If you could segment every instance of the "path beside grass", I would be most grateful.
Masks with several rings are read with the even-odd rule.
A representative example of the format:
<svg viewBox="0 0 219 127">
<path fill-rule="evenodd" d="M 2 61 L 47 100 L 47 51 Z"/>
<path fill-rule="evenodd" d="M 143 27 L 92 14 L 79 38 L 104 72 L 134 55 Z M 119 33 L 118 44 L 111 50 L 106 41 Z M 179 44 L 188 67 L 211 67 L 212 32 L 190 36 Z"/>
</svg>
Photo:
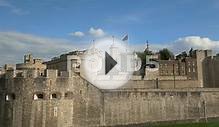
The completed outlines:
<svg viewBox="0 0 219 127">
<path fill-rule="evenodd" d="M 158 125 L 153 125 L 150 127 L 219 127 L 219 121 L 217 122 L 213 121 L 215 122 L 208 122 L 207 124 L 203 123 L 193 123 L 179 124 L 172 124 Z"/>
<path fill-rule="evenodd" d="M 150 123 L 134 124 L 130 125 L 129 123 L 129 125 L 125 125 L 111 126 L 109 127 L 219 127 L 219 120 L 218 118 L 214 118 L 212 119 L 208 119 L 208 121 L 206 124 L 204 121 L 198 122 L 200 123 L 192 121 L 188 122 L 190 121 L 185 121 L 183 124 L 182 120 L 179 124 L 179 121 L 165 122 Z"/>
</svg>

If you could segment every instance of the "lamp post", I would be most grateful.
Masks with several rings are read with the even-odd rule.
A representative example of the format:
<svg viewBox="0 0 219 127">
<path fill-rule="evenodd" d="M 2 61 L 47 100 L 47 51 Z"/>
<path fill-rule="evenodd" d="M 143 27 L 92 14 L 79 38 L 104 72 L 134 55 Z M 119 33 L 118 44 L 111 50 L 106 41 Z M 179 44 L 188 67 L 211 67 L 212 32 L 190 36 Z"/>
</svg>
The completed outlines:
<svg viewBox="0 0 219 127">
<path fill-rule="evenodd" d="M 174 85 L 174 89 L 175 87 L 175 63 L 173 63 L 173 73 Z"/>
<path fill-rule="evenodd" d="M 204 108 L 203 106 L 204 110 L 204 113 L 205 125 L 207 127 L 207 120 L 208 122 L 206 112 L 207 112 L 206 103 L 204 99 L 203 104 Z"/>
</svg>

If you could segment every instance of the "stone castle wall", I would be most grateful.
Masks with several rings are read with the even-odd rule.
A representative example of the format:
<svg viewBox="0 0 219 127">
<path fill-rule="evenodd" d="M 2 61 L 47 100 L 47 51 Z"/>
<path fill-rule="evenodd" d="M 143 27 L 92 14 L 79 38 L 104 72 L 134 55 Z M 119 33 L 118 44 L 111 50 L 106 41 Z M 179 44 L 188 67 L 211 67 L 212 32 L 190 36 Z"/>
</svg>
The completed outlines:
<svg viewBox="0 0 219 127">
<path fill-rule="evenodd" d="M 117 90 L 100 90 L 79 76 L 68 73 L 62 73 L 62 77 L 56 75 L 59 73 L 55 70 L 47 70 L 44 76 L 39 76 L 37 72 L 33 70 L 26 70 L 21 74 L 17 75 L 13 71 L 7 72 L 5 78 L 0 78 L 0 125 L 7 127 L 85 127 L 108 126 L 144 123 L 154 121 L 188 120 L 189 119 L 198 120 L 206 115 L 208 117 L 218 117 L 219 113 L 219 89 L 190 88 L 186 89 L 183 87 L 194 86 L 196 82 L 191 80 L 190 82 L 180 81 L 176 82 L 178 89 L 170 89 L 173 85 L 173 81 L 165 81 L 165 83 L 159 83 L 159 89 L 156 89 L 155 81 L 136 80 L 130 81 L 124 87 Z M 34 97 L 37 95 L 41 95 L 37 99 Z M 52 97 L 55 93 L 55 98 Z"/>
<path fill-rule="evenodd" d="M 104 92 L 104 122 L 106 126 L 123 125 L 132 124 L 138 124 L 150 122 L 162 121 L 166 121 L 195 120 L 197 121 L 206 117 L 219 117 L 219 89 L 215 90 L 211 89 L 206 90 L 202 89 L 195 89 L 191 90 L 128 90 L 120 91 L 122 90 L 108 91 Z"/>
<path fill-rule="evenodd" d="M 155 89 L 159 88 L 157 89 L 171 89 L 175 87 L 176 88 L 200 88 L 201 86 L 200 87 L 200 82 L 197 80 L 175 80 L 175 82 L 174 84 L 174 80 L 157 80 L 159 81 L 153 80 L 132 80 L 128 81 L 123 87 L 120 88 L 123 89 L 127 89 L 140 88 Z"/>
<path fill-rule="evenodd" d="M 78 76 L 66 77 L 57 77 L 57 71 L 48 71 L 46 77 L 34 77 L 36 72 L 32 71 L 33 72 L 27 72 L 24 77 L 11 77 L 1 80 L 0 86 L 0 125 L 6 127 L 72 127 L 70 126 L 78 127 L 82 127 L 95 126 L 100 125 L 101 119 L 101 111 L 102 107 L 101 98 L 101 91 L 89 83 Z M 40 99 L 35 100 L 35 95 L 42 95 Z M 52 98 L 52 94 L 56 94 L 56 98 Z"/>
<path fill-rule="evenodd" d="M 219 78 L 217 78 L 219 73 L 219 57 L 217 56 L 213 57 L 206 57 L 208 58 L 204 59 L 203 64 L 203 68 L 204 74 L 203 72 L 204 76 L 203 74 L 204 80 L 203 78 L 204 83 L 204 87 L 211 88 L 219 88 Z"/>
</svg>

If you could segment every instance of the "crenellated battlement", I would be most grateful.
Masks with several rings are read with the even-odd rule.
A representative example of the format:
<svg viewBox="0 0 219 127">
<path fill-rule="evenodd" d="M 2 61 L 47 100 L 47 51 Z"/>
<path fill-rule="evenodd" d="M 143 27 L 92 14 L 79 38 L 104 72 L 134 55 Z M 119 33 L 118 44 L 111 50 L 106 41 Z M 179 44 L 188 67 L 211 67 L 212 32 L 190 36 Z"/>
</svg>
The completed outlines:
<svg viewBox="0 0 219 127">
<path fill-rule="evenodd" d="M 33 63 L 41 63 L 42 61 L 38 60 L 34 61 L 30 55 L 26 57 L 24 64 L 17 64 L 18 69 L 8 66 L 2 74 L 0 78 L 0 125 L 10 127 L 51 127 L 55 126 L 62 127 L 73 126 L 82 127 L 111 126 L 132 124 L 145 123 L 152 121 L 165 121 L 188 120 L 193 120 L 198 121 L 206 117 L 212 118 L 219 117 L 219 112 L 218 108 L 219 104 L 219 89 L 202 88 L 198 80 L 187 80 L 183 78 L 177 77 L 173 80 L 164 77 L 162 80 L 147 80 L 138 75 L 134 75 L 125 85 L 118 89 L 114 90 L 105 90 L 99 89 L 86 80 L 73 70 L 67 71 L 52 69 L 44 69 L 45 65 L 39 66 Z M 215 61 L 215 66 L 218 61 L 218 58 L 207 58 L 209 59 L 205 64 Z M 209 53 L 197 52 L 204 56 Z M 116 75 L 108 78 L 118 78 Z M 104 83 L 104 79 L 100 77 L 99 79 Z M 33 65 L 35 66 L 29 66 L 29 64 Z M 210 69 L 204 70 L 204 72 Z"/>
<path fill-rule="evenodd" d="M 50 69 L 45 69 L 43 72 L 35 69 L 25 69 L 23 70 L 8 70 L 4 73 L 1 75 L 5 75 L 6 80 L 7 79 L 18 78 L 37 78 L 42 77 L 51 78 L 55 79 L 53 78 L 61 78 L 65 77 L 66 78 L 75 76 L 78 75 L 73 72 L 66 71 L 62 71 L 58 73 L 58 70 Z"/>
<path fill-rule="evenodd" d="M 62 72 L 58 74 L 57 70 L 45 70 L 43 74 L 38 73 L 39 71 L 31 69 L 27 70 L 11 70 L 6 72 L 4 78 L 0 78 L 0 102 L 1 106 L 0 115 L 0 124 L 4 126 L 17 127 L 24 127 L 35 126 L 41 127 L 43 121 L 47 121 L 45 126 L 51 126 L 61 124 L 60 126 L 75 126 L 76 124 L 72 122 L 73 120 L 79 122 L 83 126 L 87 126 L 89 121 L 96 121 L 89 125 L 96 126 L 100 124 L 100 117 L 102 106 L 100 101 L 101 101 L 102 92 L 91 84 L 82 78 L 78 75 L 72 73 L 66 72 Z M 89 114 L 94 114 L 94 116 L 86 116 L 85 111 L 83 114 L 84 108 L 90 112 Z M 65 118 L 67 122 L 62 122 L 57 119 L 62 119 Z M 97 107 L 97 110 L 93 111 L 93 107 Z M 65 116 L 61 115 L 64 111 Z"/>
</svg>

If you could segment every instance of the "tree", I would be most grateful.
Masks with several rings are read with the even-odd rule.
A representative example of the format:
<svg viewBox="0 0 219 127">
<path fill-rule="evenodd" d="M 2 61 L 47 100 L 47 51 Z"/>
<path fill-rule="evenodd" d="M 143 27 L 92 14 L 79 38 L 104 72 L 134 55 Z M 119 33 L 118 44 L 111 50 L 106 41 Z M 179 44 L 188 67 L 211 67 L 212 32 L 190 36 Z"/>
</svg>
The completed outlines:
<svg viewBox="0 0 219 127">
<path fill-rule="evenodd" d="M 219 53 L 217 53 L 216 56 L 219 56 Z"/>
<path fill-rule="evenodd" d="M 145 70 L 144 72 L 146 63 L 146 57 L 147 53 L 145 52 L 136 52 L 137 56 L 140 58 L 142 63 L 141 68 L 138 72 L 139 72 L 141 76 L 144 76 L 145 74 Z"/>
<path fill-rule="evenodd" d="M 143 65 L 145 64 L 146 58 L 147 53 L 143 52 L 136 52 L 136 53 L 141 60 Z"/>
<path fill-rule="evenodd" d="M 169 50 L 166 48 L 163 49 L 159 51 L 161 61 L 162 60 L 167 60 L 175 58 L 174 57 L 173 53 Z"/>
</svg>

